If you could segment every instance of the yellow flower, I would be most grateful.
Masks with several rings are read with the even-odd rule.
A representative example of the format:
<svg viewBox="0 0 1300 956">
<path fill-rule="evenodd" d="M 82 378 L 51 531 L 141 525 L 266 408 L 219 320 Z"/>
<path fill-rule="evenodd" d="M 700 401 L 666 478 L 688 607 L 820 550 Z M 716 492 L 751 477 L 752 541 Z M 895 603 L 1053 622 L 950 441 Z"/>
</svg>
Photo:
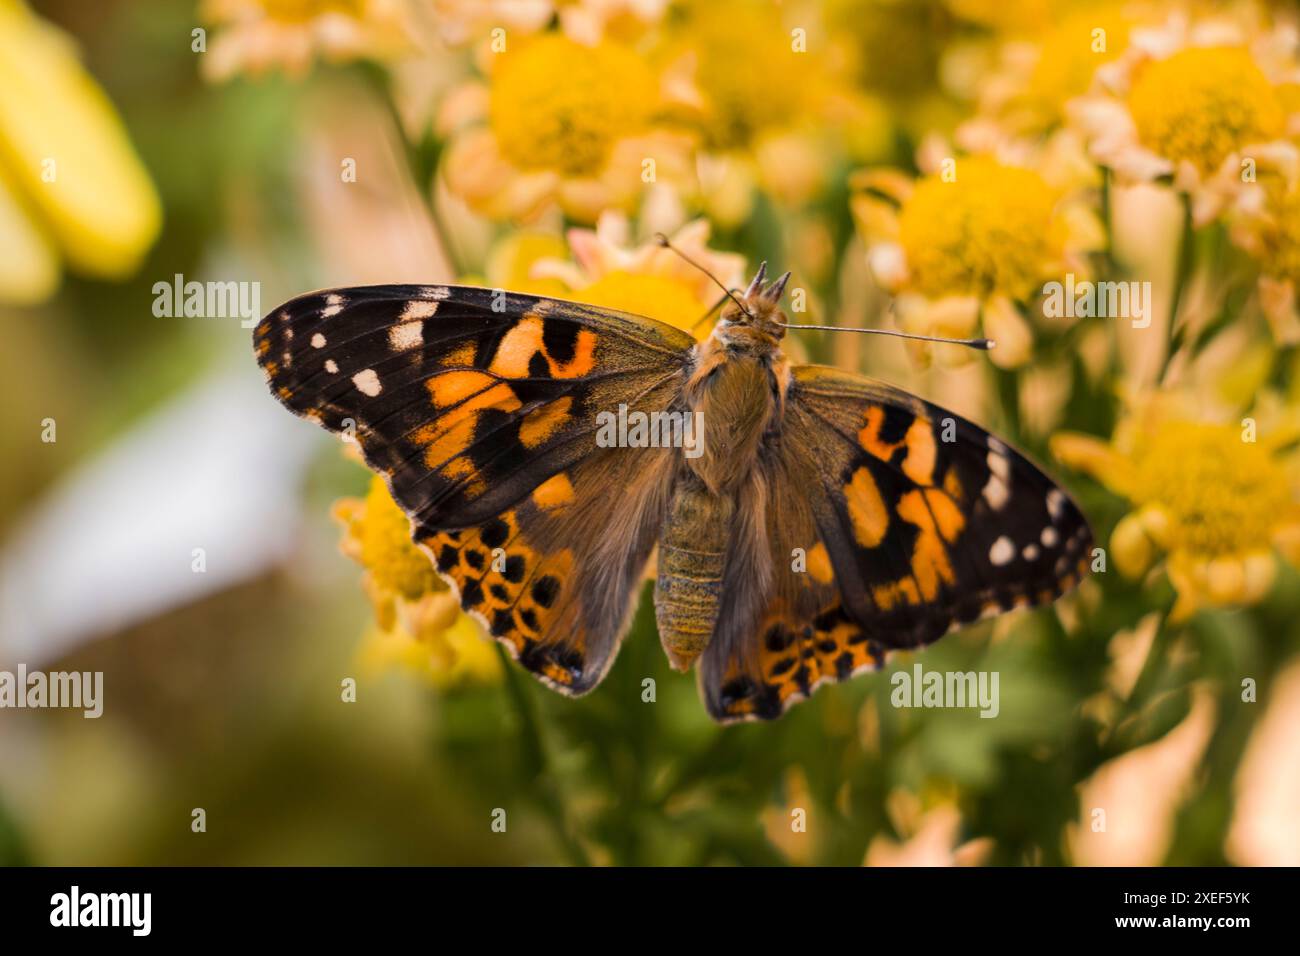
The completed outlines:
<svg viewBox="0 0 1300 956">
<path fill-rule="evenodd" d="M 982 297 L 998 294 L 1022 300 L 1029 296 L 1058 251 L 1052 236 L 1052 217 L 1055 198 L 1041 177 L 1033 171 L 1004 166 L 983 157 L 959 161 L 955 181 L 948 182 L 939 174 L 922 179 L 902 206 L 899 215 L 899 237 L 911 276 L 910 286 L 926 295 L 970 294 Z"/>
<path fill-rule="evenodd" d="M 487 97 L 455 96 L 453 102 L 486 108 L 486 116 L 460 115 L 465 126 L 453 140 L 445 167 L 447 185 L 476 210 L 495 219 L 532 218 L 556 203 L 571 217 L 590 222 L 605 208 L 630 209 L 645 183 L 680 177 L 687 140 L 656 125 L 662 106 L 658 76 L 636 51 L 609 39 L 590 47 L 554 33 L 511 42 L 505 51 L 490 58 L 492 69 Z"/>
<path fill-rule="evenodd" d="M 574 260 L 541 254 L 527 263 L 517 259 L 499 264 L 506 275 L 526 273 L 528 280 L 511 287 L 644 315 L 704 337 L 711 331 L 711 324 L 700 321 L 723 294 L 705 274 L 653 240 L 632 244 L 626 217 L 609 211 L 600 217 L 595 230 L 570 229 L 567 237 Z M 715 251 L 707 247 L 710 229 L 706 220 L 696 220 L 677 231 L 670 240 L 675 247 L 730 287 L 740 284 L 745 263 L 743 256 Z M 538 239 L 516 248 L 516 254 L 541 251 L 545 244 Z M 502 276 L 489 276 L 496 283 Z"/>
<path fill-rule="evenodd" d="M 0 301 L 30 305 L 48 298 L 58 286 L 62 256 L 74 270 L 102 278 L 122 278 L 135 270 L 159 233 L 162 212 L 155 190 L 133 150 L 117 114 L 103 92 L 82 67 L 68 38 L 14 0 L 0 0 L 0 249 Z"/>
<path fill-rule="evenodd" d="M 1207 223 L 1239 202 L 1253 179 L 1243 176 L 1244 159 L 1266 171 L 1276 163 L 1293 164 L 1294 146 L 1287 142 L 1288 116 L 1294 105 L 1284 86 L 1296 67 L 1294 52 L 1278 54 L 1293 47 L 1288 27 L 1280 24 L 1267 33 L 1247 19 L 1186 19 L 1173 17 L 1161 26 L 1132 31 L 1129 46 L 1117 60 L 1098 69 L 1095 89 L 1067 104 L 1070 121 L 1083 133 L 1095 160 L 1112 169 L 1123 184 L 1172 176 L 1175 188 L 1191 197 L 1194 224 Z"/>
<path fill-rule="evenodd" d="M 815 77 L 816 57 L 793 49 L 791 33 L 784 27 L 777 9 L 743 0 L 725 0 L 692 6 L 679 28 L 692 61 L 691 76 L 702 102 L 698 122 L 706 147 L 717 150 L 750 149 L 765 131 L 788 127 L 799 120 L 801 111 L 811 104 L 809 84 Z"/>
<path fill-rule="evenodd" d="M 1126 47 L 1131 24 L 1120 5 L 1090 5 L 1085 9 L 1071 12 L 1035 35 L 1002 43 L 998 63 L 992 70 L 980 70 L 978 95 L 981 117 L 994 121 L 1016 135 L 1040 134 L 1060 124 L 1066 118 L 1065 109 L 1067 102 L 1088 92 L 1098 68 L 1117 59 Z"/>
<path fill-rule="evenodd" d="M 547 36 L 527 45 L 518 55 L 503 54 L 500 69 L 494 74 L 490 102 L 490 122 L 503 156 L 522 170 L 554 169 L 572 177 L 593 177 L 603 170 L 617 141 L 647 129 L 656 100 L 654 75 L 642 60 L 626 48 L 609 42 L 589 49 L 560 36 Z"/>
<path fill-rule="evenodd" d="M 1257 603 L 1268 591 L 1275 573 L 1275 548 L 1294 562 L 1300 555 L 1300 496 L 1293 445 L 1300 436 L 1300 424 L 1294 416 L 1274 422 L 1220 422 L 1197 417 L 1191 402 L 1174 394 L 1148 399 L 1118 427 L 1111 443 L 1071 432 L 1053 436 L 1052 451 L 1063 463 L 1088 473 L 1133 504 L 1134 510 L 1118 522 L 1110 541 L 1112 560 L 1119 571 L 1132 579 L 1142 576 L 1163 556 L 1167 573 L 1179 596 L 1170 618 L 1183 621 L 1200 607 Z"/>
<path fill-rule="evenodd" d="M 450 686 L 463 680 L 492 680 L 498 675 L 498 658 L 477 623 L 462 613 L 456 598 L 436 573 L 431 558 L 410 539 L 410 521 L 395 503 L 381 477 L 373 476 L 365 499 L 343 499 L 335 503 L 334 516 L 344 527 L 341 550 L 364 567 L 363 586 L 374 606 L 376 622 L 358 653 L 363 665 L 373 670 L 396 663 L 417 672 L 439 686 Z"/>
<path fill-rule="evenodd" d="M 745 0 L 714 0 L 687 8 L 669 44 L 668 88 L 675 92 L 676 116 L 697 133 L 700 141 L 695 199 L 716 223 L 737 226 L 749 216 L 756 189 L 761 188 L 783 205 L 797 206 L 812 200 L 827 184 L 827 175 L 845 155 L 864 162 L 881 158 L 892 145 L 888 115 L 877 100 L 853 89 L 839 56 L 830 55 L 816 19 L 797 9 L 786 18 L 777 6 Z"/>
<path fill-rule="evenodd" d="M 859 229 L 868 243 L 868 260 L 882 286 L 900 295 L 897 310 L 907 330 L 932 335 L 973 336 L 982 318 L 985 333 L 998 344 L 989 357 L 1003 367 L 1017 367 L 1029 359 L 1032 338 L 1016 304 L 1028 302 L 1047 280 L 1063 271 L 1075 237 L 1058 195 L 1037 171 L 1004 164 L 988 157 L 975 156 L 956 159 L 954 165 L 913 183 L 900 174 L 876 170 L 857 176 L 852 204 Z"/>
<path fill-rule="evenodd" d="M 212 80 L 225 80 L 238 73 L 257 74 L 278 68 L 295 77 L 307 73 L 316 57 L 333 63 L 365 58 L 389 58 L 412 50 L 413 44 L 406 0 L 201 0 L 200 17 L 220 28 L 202 62 L 204 74 Z"/>
<path fill-rule="evenodd" d="M 1229 155 L 1250 144 L 1274 138 L 1282 132 L 1283 113 L 1271 83 L 1245 50 L 1238 48 L 1189 48 L 1146 67 L 1139 75 L 1127 99 L 1141 144 L 1176 164 L 1188 160 L 1203 176 L 1215 170 Z"/>
</svg>

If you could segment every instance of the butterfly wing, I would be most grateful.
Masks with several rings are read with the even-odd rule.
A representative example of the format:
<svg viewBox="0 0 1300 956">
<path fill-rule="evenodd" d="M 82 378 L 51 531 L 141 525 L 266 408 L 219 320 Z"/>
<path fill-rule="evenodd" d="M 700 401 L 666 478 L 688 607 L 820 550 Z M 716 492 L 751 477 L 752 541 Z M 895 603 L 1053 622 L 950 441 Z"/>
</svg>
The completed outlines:
<svg viewBox="0 0 1300 956">
<path fill-rule="evenodd" d="M 598 411 L 668 409 L 679 395 L 692 336 L 650 319 L 556 300 L 474 288 L 438 286 L 377 286 L 334 290 L 301 296 L 268 314 L 254 331 L 255 350 L 275 396 L 292 411 L 334 432 L 353 433 L 369 466 L 385 477 L 395 500 L 411 519 L 413 539 L 425 547 L 470 611 L 532 671 L 557 689 L 576 694 L 594 687 L 611 663 L 658 528 L 672 464 L 669 450 L 600 448 L 597 442 Z"/>
<path fill-rule="evenodd" d="M 808 366 L 794 368 L 783 427 L 770 456 L 768 519 L 773 583 L 766 600 L 755 603 L 746 640 L 739 632 L 723 634 L 701 669 L 706 704 L 718 718 L 774 717 L 822 684 L 877 666 L 887 649 L 919 647 L 966 623 L 1016 607 L 1047 603 L 1075 585 L 1085 572 L 1093 538 L 1084 517 L 1065 492 L 1021 454 L 967 420 L 892 387 L 832 368 Z M 770 518 L 798 499 L 806 502 L 806 514 L 781 526 Z M 790 551 L 807 548 L 807 571 L 791 571 Z"/>
</svg>

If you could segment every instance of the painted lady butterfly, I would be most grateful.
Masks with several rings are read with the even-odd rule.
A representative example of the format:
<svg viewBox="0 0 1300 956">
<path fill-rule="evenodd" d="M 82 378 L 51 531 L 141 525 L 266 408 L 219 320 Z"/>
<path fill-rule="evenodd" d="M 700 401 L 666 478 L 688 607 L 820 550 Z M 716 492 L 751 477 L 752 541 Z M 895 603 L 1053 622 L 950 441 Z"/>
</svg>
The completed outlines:
<svg viewBox="0 0 1300 956">
<path fill-rule="evenodd" d="M 779 304 L 787 276 L 766 285 L 762 269 L 746 292 L 728 303 L 707 341 L 648 318 L 553 299 L 456 286 L 378 286 L 309 293 L 273 311 L 255 328 L 255 350 L 276 397 L 291 410 L 337 433 L 353 427 L 362 451 L 411 520 L 412 535 L 458 592 L 462 605 L 531 672 L 562 694 L 580 695 L 595 687 L 610 668 L 657 546 L 655 607 L 662 643 L 675 669 L 686 670 L 697 662 L 702 697 L 715 719 L 774 718 L 822 684 L 880 666 L 888 650 L 926 645 L 958 626 L 1016 607 L 1051 602 L 1085 575 L 1092 538 L 1085 519 L 1066 493 L 1020 454 L 972 423 L 886 384 L 828 367 L 790 365 L 780 348 L 787 322 Z M 703 448 L 693 457 L 674 447 L 607 447 L 597 440 L 597 416 L 624 406 L 631 412 L 702 412 Z"/>
</svg>

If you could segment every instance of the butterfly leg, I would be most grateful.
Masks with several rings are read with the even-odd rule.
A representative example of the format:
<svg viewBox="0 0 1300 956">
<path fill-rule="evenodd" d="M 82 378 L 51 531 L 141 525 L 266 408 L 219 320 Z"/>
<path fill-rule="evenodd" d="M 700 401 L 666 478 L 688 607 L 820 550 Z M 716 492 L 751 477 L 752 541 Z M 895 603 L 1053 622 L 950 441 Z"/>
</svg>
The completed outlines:
<svg viewBox="0 0 1300 956">
<path fill-rule="evenodd" d="M 655 600 L 656 618 L 662 643 L 672 666 L 679 671 L 688 670 L 705 648 L 714 630 L 722 597 L 726 554 L 735 510 L 735 500 L 727 495 L 714 495 L 693 474 L 683 478 L 673 498 L 660 540 Z"/>
</svg>

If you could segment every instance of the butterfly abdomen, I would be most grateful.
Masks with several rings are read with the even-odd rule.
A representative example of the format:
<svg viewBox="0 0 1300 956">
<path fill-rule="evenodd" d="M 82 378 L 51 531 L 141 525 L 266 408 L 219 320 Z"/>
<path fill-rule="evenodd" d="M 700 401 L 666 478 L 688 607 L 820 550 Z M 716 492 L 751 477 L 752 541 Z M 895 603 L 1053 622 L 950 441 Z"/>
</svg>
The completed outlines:
<svg viewBox="0 0 1300 956">
<path fill-rule="evenodd" d="M 735 510 L 735 499 L 729 494 L 718 495 L 712 492 L 697 478 L 688 473 L 683 476 L 674 493 L 660 538 L 655 600 L 656 619 L 662 644 L 673 668 L 686 671 L 704 650 L 713 634 L 722 598 L 726 556 Z"/>
</svg>

